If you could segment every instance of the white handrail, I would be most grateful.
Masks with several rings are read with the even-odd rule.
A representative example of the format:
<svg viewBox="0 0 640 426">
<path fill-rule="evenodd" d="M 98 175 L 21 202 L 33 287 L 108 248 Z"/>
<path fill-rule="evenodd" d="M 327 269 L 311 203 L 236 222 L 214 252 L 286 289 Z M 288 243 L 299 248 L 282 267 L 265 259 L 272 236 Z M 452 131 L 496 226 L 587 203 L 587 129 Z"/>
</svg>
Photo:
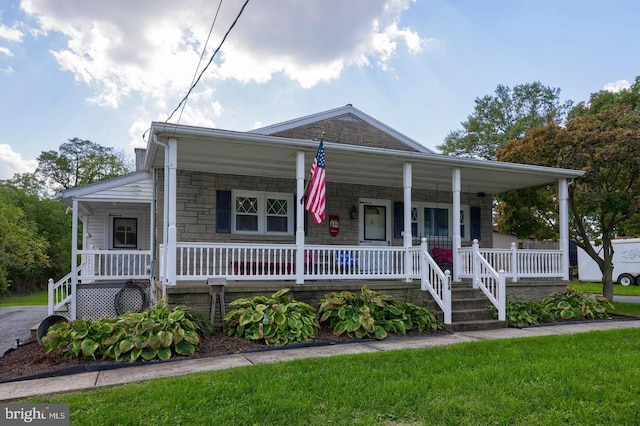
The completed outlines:
<svg viewBox="0 0 640 426">
<path fill-rule="evenodd" d="M 447 270 L 443 271 L 429 253 L 426 238 L 422 238 L 420 248 L 420 253 L 421 289 L 429 291 L 433 298 L 443 311 L 445 324 L 452 324 L 451 284 L 451 271 Z"/>
<path fill-rule="evenodd" d="M 472 247 L 472 260 L 471 258 L 473 287 L 480 288 L 487 297 L 496 308 L 498 312 L 498 321 L 506 321 L 506 289 L 505 274 L 504 270 L 496 271 L 488 260 L 482 254 L 479 248 L 478 240 L 474 240 Z"/>
</svg>

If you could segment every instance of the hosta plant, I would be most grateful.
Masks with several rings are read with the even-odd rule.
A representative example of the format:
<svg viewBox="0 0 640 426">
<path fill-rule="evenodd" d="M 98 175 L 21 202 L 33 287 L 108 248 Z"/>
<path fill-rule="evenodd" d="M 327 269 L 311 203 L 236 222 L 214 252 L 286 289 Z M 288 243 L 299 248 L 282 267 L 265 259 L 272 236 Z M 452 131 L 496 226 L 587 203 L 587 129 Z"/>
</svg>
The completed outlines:
<svg viewBox="0 0 640 426">
<path fill-rule="evenodd" d="M 297 342 L 304 342 L 313 338 L 317 333 L 319 326 L 314 308 L 307 303 L 290 300 L 287 294 L 291 289 L 282 289 L 270 297 L 260 296 L 238 299 L 230 303 L 232 310 L 225 315 L 226 331 L 229 336 L 240 337 L 255 341 L 263 340 L 267 345 L 282 345 Z"/>
<path fill-rule="evenodd" d="M 549 295 L 542 300 L 542 304 L 547 311 L 556 318 L 563 319 L 608 319 L 607 310 L 615 308 L 606 297 L 592 295 L 581 292 L 571 287 L 567 287 L 566 292 Z"/>
<path fill-rule="evenodd" d="M 335 335 L 339 336 L 345 333 L 350 337 L 355 339 L 368 338 L 385 339 L 390 331 L 406 335 L 406 331 L 416 329 L 420 331 L 428 329 L 434 330 L 441 329 L 443 326 L 429 310 L 401 300 L 395 300 L 389 295 L 383 295 L 364 286 L 361 290 L 361 294 L 357 296 L 348 291 L 334 292 L 322 299 L 318 312 L 320 322 L 327 322 Z"/>
<path fill-rule="evenodd" d="M 200 337 L 198 327 L 192 320 L 193 316 L 186 306 L 177 306 L 171 311 L 163 301 L 159 301 L 155 306 L 141 313 L 127 313 L 115 318 L 107 318 L 95 320 L 82 319 L 67 323 L 59 323 L 52 326 L 42 340 L 45 352 L 64 353 L 66 357 L 95 359 L 99 356 L 105 359 L 110 358 L 118 361 L 159 360 L 168 360 L 173 354 L 184 355 L 193 355 L 200 347 Z"/>
<path fill-rule="evenodd" d="M 555 320 L 553 316 L 544 307 L 541 303 L 537 302 L 517 299 L 507 301 L 506 306 L 506 319 L 510 327 L 524 327 L 534 325 L 538 325 L 542 323 L 554 322 Z M 494 312 L 494 315 L 497 319 L 497 309 L 492 305 L 490 305 Z"/>
</svg>

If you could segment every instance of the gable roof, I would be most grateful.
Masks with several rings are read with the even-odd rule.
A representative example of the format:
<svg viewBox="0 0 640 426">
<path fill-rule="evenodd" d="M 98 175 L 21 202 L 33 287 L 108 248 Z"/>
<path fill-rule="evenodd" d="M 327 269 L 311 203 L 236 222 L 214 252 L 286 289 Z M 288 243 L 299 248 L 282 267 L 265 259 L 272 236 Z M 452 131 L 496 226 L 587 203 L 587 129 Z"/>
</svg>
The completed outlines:
<svg viewBox="0 0 640 426">
<path fill-rule="evenodd" d="M 153 181 L 152 176 L 149 172 L 143 171 L 135 172 L 98 182 L 60 191 L 55 195 L 68 205 L 71 206 L 74 198 L 89 201 L 122 201 L 151 202 L 153 199 Z"/>
<path fill-rule="evenodd" d="M 346 144 L 435 154 L 432 150 L 350 105 L 345 106 L 294 119 L 249 131 L 250 133 L 298 139 L 305 139 L 318 140 L 324 133 L 324 140 L 327 141 Z"/>
</svg>

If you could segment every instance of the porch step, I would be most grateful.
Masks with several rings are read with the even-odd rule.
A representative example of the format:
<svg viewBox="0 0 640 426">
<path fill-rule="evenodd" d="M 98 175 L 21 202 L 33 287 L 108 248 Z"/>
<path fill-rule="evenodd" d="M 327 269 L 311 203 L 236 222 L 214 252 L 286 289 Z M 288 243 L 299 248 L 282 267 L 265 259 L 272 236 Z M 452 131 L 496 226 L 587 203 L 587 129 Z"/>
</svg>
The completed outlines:
<svg viewBox="0 0 640 426">
<path fill-rule="evenodd" d="M 490 330 L 503 328 L 507 328 L 508 325 L 506 321 L 490 320 L 475 320 L 473 321 L 468 321 L 454 322 L 447 328 L 454 332 L 474 331 L 485 330 Z"/>
<path fill-rule="evenodd" d="M 489 301 L 481 290 L 472 288 L 471 282 L 453 283 L 452 288 L 452 324 L 446 328 L 455 332 L 481 330 L 486 330 L 503 328 L 507 327 L 507 321 L 499 321 L 494 318 L 494 312 L 490 307 Z M 435 311 L 438 318 L 443 319 L 443 314 L 436 303 L 425 303 L 426 306 Z"/>
</svg>

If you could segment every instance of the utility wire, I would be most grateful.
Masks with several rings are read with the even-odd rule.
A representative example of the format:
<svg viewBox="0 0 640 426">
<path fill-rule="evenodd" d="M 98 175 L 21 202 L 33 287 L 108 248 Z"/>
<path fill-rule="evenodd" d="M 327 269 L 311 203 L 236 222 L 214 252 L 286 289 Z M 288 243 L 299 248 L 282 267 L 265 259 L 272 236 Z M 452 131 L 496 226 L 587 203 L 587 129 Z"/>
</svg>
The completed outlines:
<svg viewBox="0 0 640 426">
<path fill-rule="evenodd" d="M 206 40 L 201 53 L 198 64 L 195 70 L 192 78 L 191 87 L 193 87 L 194 82 L 203 59 L 214 27 L 217 20 L 217 17 L 219 13 L 223 0 L 220 0 L 217 10 L 212 23 Z M 176 124 L 179 124 L 183 113 L 186 106 L 186 97 L 180 113 Z"/>
<path fill-rule="evenodd" d="M 221 42 L 212 55 L 207 65 L 203 68 L 196 81 L 193 83 L 185 96 L 165 121 L 168 122 L 180 107 L 184 104 L 191 93 L 196 86 L 199 82 L 202 76 L 211 64 L 216 55 L 219 51 L 224 43 L 227 37 L 236 24 L 238 20 L 242 14 L 245 8 L 249 2 L 249 0 L 246 0 L 235 19 L 225 34 Z"/>
</svg>

